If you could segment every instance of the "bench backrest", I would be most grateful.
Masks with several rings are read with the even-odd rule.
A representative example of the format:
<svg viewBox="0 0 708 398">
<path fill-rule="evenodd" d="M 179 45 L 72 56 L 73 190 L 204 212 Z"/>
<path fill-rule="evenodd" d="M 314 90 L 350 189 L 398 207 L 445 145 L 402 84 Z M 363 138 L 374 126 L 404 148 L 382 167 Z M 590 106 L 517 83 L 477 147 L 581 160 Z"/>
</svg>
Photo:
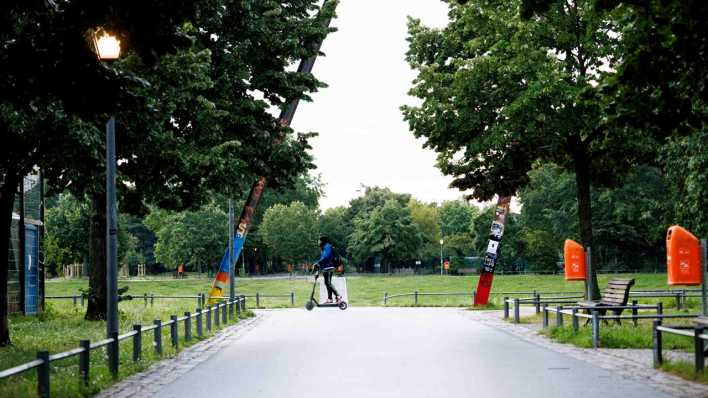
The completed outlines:
<svg viewBox="0 0 708 398">
<path fill-rule="evenodd" d="M 622 306 L 627 305 L 630 289 L 635 283 L 634 279 L 614 279 L 609 282 L 602 294 L 601 303 L 611 305 Z"/>
</svg>

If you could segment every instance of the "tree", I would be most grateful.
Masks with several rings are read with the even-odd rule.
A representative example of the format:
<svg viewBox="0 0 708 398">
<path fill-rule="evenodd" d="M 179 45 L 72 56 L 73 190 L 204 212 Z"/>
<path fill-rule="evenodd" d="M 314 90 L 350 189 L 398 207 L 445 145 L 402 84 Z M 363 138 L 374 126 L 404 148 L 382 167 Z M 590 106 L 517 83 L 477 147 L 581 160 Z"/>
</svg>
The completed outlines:
<svg viewBox="0 0 708 398">
<path fill-rule="evenodd" d="M 171 269 L 176 269 L 181 263 L 195 271 L 202 272 L 220 261 L 228 239 L 228 215 L 215 204 L 211 203 L 196 211 L 173 212 L 154 210 L 145 218 L 145 223 L 157 237 L 157 242 L 155 246 L 155 259 Z"/>
<path fill-rule="evenodd" d="M 296 201 L 288 205 L 277 204 L 266 210 L 261 227 L 261 233 L 265 242 L 275 255 L 290 263 L 303 263 L 316 257 L 318 252 L 317 244 L 319 231 L 318 216 L 314 210 L 308 208 L 301 202 Z"/>
<path fill-rule="evenodd" d="M 457 201 L 448 201 L 443 203 L 439 211 L 440 217 L 442 235 L 447 236 L 463 234 L 469 234 L 470 225 L 479 212 L 475 207 L 469 205 L 463 201 Z"/>
<path fill-rule="evenodd" d="M 84 262 L 88 254 L 88 226 L 90 209 L 87 202 L 79 200 L 71 194 L 65 194 L 60 196 L 56 206 L 46 209 L 46 223 L 47 245 L 45 250 L 46 262 L 54 261 L 58 265 L 73 263 Z"/>
<path fill-rule="evenodd" d="M 433 204 L 426 204 L 412 198 L 408 204 L 410 211 L 412 220 L 416 225 L 421 233 L 422 243 L 417 253 L 419 259 L 423 259 L 436 258 L 439 254 L 439 241 L 441 237 L 441 233 L 440 210 Z"/>
<path fill-rule="evenodd" d="M 391 273 L 391 267 L 413 260 L 422 240 L 420 232 L 411 217 L 410 209 L 399 201 L 393 198 L 388 200 L 380 207 L 376 208 L 366 217 L 357 217 L 354 222 L 354 230 L 350 238 L 350 250 L 353 256 L 354 260 L 361 263 L 372 257 L 379 257 L 382 265 Z"/>
<path fill-rule="evenodd" d="M 328 208 L 320 217 L 319 222 L 319 228 L 320 234 L 328 237 L 333 243 L 339 254 L 344 257 L 349 257 L 349 252 L 348 245 L 349 237 L 352 233 L 351 224 L 347 222 L 347 208 L 343 207 Z"/>
<path fill-rule="evenodd" d="M 580 235 L 584 247 L 593 247 L 591 199 L 591 186 L 610 186 L 618 184 L 623 174 L 634 164 L 652 159 L 659 144 L 654 137 L 636 131 L 602 123 L 606 113 L 606 100 L 598 83 L 608 76 L 620 55 L 620 39 L 613 33 L 619 30 L 613 14 L 597 9 L 591 0 L 560 0 L 552 2 L 541 17 L 524 20 L 519 15 L 520 1 L 478 0 L 464 5 L 450 4 L 450 24 L 442 30 L 427 29 L 417 19 L 409 22 L 410 48 L 407 59 L 419 73 L 410 93 L 423 100 L 421 106 L 403 107 L 404 115 L 415 135 L 426 139 L 426 145 L 439 153 L 438 164 L 444 173 L 455 177 L 452 185 L 461 189 L 473 189 L 473 196 L 481 200 L 490 200 L 496 194 L 509 196 L 528 183 L 528 173 L 535 162 L 553 162 L 575 174 Z M 593 283 L 592 299 L 600 297 L 594 274 Z"/>
</svg>

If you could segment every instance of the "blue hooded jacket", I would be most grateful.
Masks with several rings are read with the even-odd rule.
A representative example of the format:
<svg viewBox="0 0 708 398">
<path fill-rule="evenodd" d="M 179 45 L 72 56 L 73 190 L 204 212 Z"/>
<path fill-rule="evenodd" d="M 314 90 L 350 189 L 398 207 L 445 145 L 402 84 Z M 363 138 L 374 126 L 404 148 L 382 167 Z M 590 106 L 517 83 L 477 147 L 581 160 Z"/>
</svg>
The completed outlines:
<svg viewBox="0 0 708 398">
<path fill-rule="evenodd" d="M 334 253 L 332 245 L 326 242 L 321 251 L 321 256 L 317 263 L 322 271 L 329 270 L 333 269 L 335 267 L 333 262 L 334 258 Z"/>
</svg>

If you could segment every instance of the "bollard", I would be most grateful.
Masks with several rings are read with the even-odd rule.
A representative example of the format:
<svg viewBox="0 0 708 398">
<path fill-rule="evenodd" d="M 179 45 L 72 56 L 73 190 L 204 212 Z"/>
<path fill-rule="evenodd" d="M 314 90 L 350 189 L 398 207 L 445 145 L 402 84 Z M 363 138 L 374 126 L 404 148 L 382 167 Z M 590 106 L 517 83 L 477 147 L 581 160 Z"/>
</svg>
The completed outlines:
<svg viewBox="0 0 708 398">
<path fill-rule="evenodd" d="M 77 304 L 77 296 L 75 295 L 73 295 L 73 306 L 75 307 Z"/>
<path fill-rule="evenodd" d="M 599 334 L 600 332 L 599 328 L 600 326 L 599 321 L 600 323 L 599 315 L 597 310 L 593 310 L 592 313 L 592 347 L 594 348 L 598 348 L 600 344 L 600 338 Z"/>
<path fill-rule="evenodd" d="M 638 307 L 637 309 L 638 302 L 637 300 L 633 300 L 632 303 L 632 307 L 633 305 L 632 312 L 634 328 L 638 326 L 638 317 L 637 319 L 638 311 Z"/>
<path fill-rule="evenodd" d="M 212 308 L 214 308 L 210 305 L 211 306 L 207 306 L 206 313 L 206 326 L 207 332 L 210 332 L 212 327 Z"/>
<path fill-rule="evenodd" d="M 260 308 L 260 296 L 258 292 L 256 294 L 256 309 Z"/>
<path fill-rule="evenodd" d="M 232 301 L 229 301 L 228 306 L 229 317 L 233 320 L 234 312 L 234 306 Z"/>
<path fill-rule="evenodd" d="M 108 355 L 109 369 L 113 377 L 117 378 L 118 374 L 119 362 L 119 347 L 118 332 L 112 332 L 109 337 L 113 340 L 107 347 Z"/>
<path fill-rule="evenodd" d="M 562 327 L 563 325 L 563 313 L 561 312 L 563 307 L 561 306 L 557 306 L 556 309 L 556 327 Z"/>
<path fill-rule="evenodd" d="M 220 326 L 220 318 L 219 311 L 221 304 L 219 303 L 217 303 L 215 307 L 215 311 L 213 315 L 213 319 L 214 323 L 217 328 Z"/>
<path fill-rule="evenodd" d="M 514 323 L 518 324 L 520 321 L 520 311 L 519 300 L 518 298 L 514 298 Z"/>
<path fill-rule="evenodd" d="M 148 298 L 147 293 L 144 293 L 144 306 L 147 307 L 148 303 Z"/>
<path fill-rule="evenodd" d="M 192 334 L 191 333 L 191 313 L 189 312 L 185 312 L 184 315 L 186 318 L 184 322 L 185 334 L 185 341 L 191 341 Z"/>
<path fill-rule="evenodd" d="M 202 322 L 202 309 L 197 307 L 196 312 L 197 312 L 196 323 L 197 335 L 200 339 L 203 335 Z"/>
<path fill-rule="evenodd" d="M 39 351 L 36 355 L 36 359 L 44 361 L 41 365 L 37 367 L 38 395 L 39 397 L 46 398 L 50 398 L 50 370 L 49 351 Z"/>
<path fill-rule="evenodd" d="M 228 324 L 227 313 L 227 305 L 224 303 L 222 306 L 222 323 L 226 326 L 227 322 Z M 218 317 L 218 314 L 217 315 Z"/>
<path fill-rule="evenodd" d="M 386 291 L 384 294 L 384 305 L 387 305 L 388 295 L 388 294 Z"/>
<path fill-rule="evenodd" d="M 662 350 L 662 336 L 661 331 L 657 328 L 662 325 L 662 320 L 654 320 L 653 323 L 653 331 L 652 335 L 653 345 L 653 365 L 656 369 L 663 363 Z"/>
<path fill-rule="evenodd" d="M 170 318 L 171 321 L 170 328 L 171 343 L 173 347 L 177 348 L 178 346 L 178 327 L 177 316 L 175 315 L 171 315 Z"/>
<path fill-rule="evenodd" d="M 540 298 L 540 293 L 535 292 L 534 296 L 535 300 L 535 308 L 536 314 L 539 314 L 540 312 L 541 307 Z"/>
<path fill-rule="evenodd" d="M 80 383 L 87 387 L 89 380 L 90 358 L 90 340 L 80 340 L 80 346 L 83 350 L 79 355 L 79 371 Z"/>
<path fill-rule="evenodd" d="M 294 292 L 292 292 L 291 291 L 290 296 L 291 305 L 294 306 Z"/>
<path fill-rule="evenodd" d="M 414 305 L 418 306 L 418 291 L 415 291 L 414 296 Z"/>
<path fill-rule="evenodd" d="M 572 326 L 574 334 L 577 334 L 579 330 L 579 321 L 577 315 L 578 309 L 576 308 L 572 308 Z"/>
<path fill-rule="evenodd" d="M 154 330 L 154 345 L 155 351 L 157 355 L 162 355 L 162 332 L 161 330 L 162 324 L 161 320 L 154 320 L 153 322 L 156 327 Z"/>
<path fill-rule="evenodd" d="M 243 305 L 242 310 L 242 311 L 246 311 L 247 309 L 247 297 L 244 295 L 241 296 Z"/>
<path fill-rule="evenodd" d="M 240 319 L 241 317 L 241 303 L 242 301 L 240 297 L 237 297 L 236 300 L 236 315 L 237 319 Z"/>
<path fill-rule="evenodd" d="M 141 359 L 142 343 L 142 325 L 133 325 L 133 330 L 137 333 L 133 335 L 133 362 L 137 362 Z"/>
<path fill-rule="evenodd" d="M 704 327 L 700 326 L 696 326 L 694 330 L 694 347 L 695 363 L 695 367 L 696 371 L 703 372 L 704 368 L 705 358 L 705 342 L 700 336 L 704 331 Z"/>
<path fill-rule="evenodd" d="M 509 297 L 504 297 L 503 300 L 503 307 L 504 313 L 503 311 L 504 317 L 504 319 L 508 319 L 509 317 L 509 302 L 508 304 Z"/>
<path fill-rule="evenodd" d="M 545 302 L 543 305 L 542 311 L 543 315 L 543 328 L 547 328 L 549 326 L 548 313 L 548 306 Z"/>
</svg>

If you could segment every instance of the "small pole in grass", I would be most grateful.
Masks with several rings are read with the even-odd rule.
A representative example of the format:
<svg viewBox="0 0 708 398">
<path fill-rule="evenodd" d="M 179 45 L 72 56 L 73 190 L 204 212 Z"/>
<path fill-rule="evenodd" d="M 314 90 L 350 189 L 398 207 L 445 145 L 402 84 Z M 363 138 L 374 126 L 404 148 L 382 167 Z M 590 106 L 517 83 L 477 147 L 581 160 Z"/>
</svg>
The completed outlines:
<svg viewBox="0 0 708 398">
<path fill-rule="evenodd" d="M 196 309 L 197 314 L 196 321 L 197 337 L 201 338 L 203 334 L 202 323 L 202 309 L 201 307 Z"/>
<path fill-rule="evenodd" d="M 634 326 L 637 327 L 638 325 L 638 317 L 637 319 L 638 311 L 638 307 L 637 309 L 638 302 L 637 300 L 633 300 L 632 303 L 632 314 L 633 318 L 632 318 Z"/>
<path fill-rule="evenodd" d="M 41 365 L 37 367 L 38 393 L 39 396 L 43 398 L 50 398 L 50 370 L 49 351 L 38 351 L 36 357 L 37 359 L 43 361 Z"/>
<path fill-rule="evenodd" d="M 662 322 L 661 320 L 653 320 L 653 331 L 652 335 L 653 339 L 653 365 L 656 369 L 661 365 L 663 361 L 662 352 L 662 334 L 658 327 L 661 326 Z"/>
<path fill-rule="evenodd" d="M 154 330 L 154 345 L 155 351 L 157 355 L 162 355 L 162 329 L 161 331 L 162 324 L 161 320 L 157 319 L 159 320 L 154 320 L 153 322 L 156 327 Z"/>
<path fill-rule="evenodd" d="M 133 325 L 133 330 L 137 333 L 133 335 L 133 362 L 137 362 L 141 359 L 142 343 L 142 325 Z"/>
<path fill-rule="evenodd" d="M 83 350 L 79 355 L 79 371 L 80 383 L 86 387 L 89 383 L 90 356 L 90 340 L 80 340 L 80 346 Z"/>
</svg>

